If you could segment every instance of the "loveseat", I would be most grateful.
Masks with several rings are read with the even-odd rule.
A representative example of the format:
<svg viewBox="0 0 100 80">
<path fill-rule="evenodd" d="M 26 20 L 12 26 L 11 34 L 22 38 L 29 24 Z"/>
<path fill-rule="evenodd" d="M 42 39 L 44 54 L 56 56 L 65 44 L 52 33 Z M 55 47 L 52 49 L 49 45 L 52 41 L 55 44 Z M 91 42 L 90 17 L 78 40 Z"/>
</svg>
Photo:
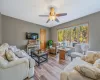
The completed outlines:
<svg viewBox="0 0 100 80">
<path fill-rule="evenodd" d="M 65 67 L 65 69 L 61 72 L 61 75 L 60 75 L 60 80 L 100 80 L 100 58 L 99 58 L 99 68 L 94 67 L 94 64 L 92 64 L 83 60 L 82 58 L 78 57 L 77 58 L 73 59 L 74 60 Z M 85 73 L 90 76 L 89 77 L 85 76 L 79 72 L 75 69 L 76 66 L 88 66 L 94 69 L 94 70 L 95 68 L 99 71 L 99 74 L 98 74 L 99 76 L 98 76 L 99 78 L 98 79 L 92 79 L 92 78 L 90 78 L 92 76 L 93 77 L 94 76 L 94 73 L 92 73 L 90 74 L 90 73 L 88 73 L 88 71 Z M 86 55 L 85 55 L 86 56 Z M 94 58 L 95 59 L 95 58 Z M 89 60 L 89 59 L 88 60 Z M 91 72 L 91 71 L 90 72 Z M 92 74 L 92 75 L 91 75 Z"/>
<path fill-rule="evenodd" d="M 22 55 L 22 51 L 18 49 L 14 46 L 11 46 L 6 43 L 5 43 L 1 45 L 0 48 L 0 80 L 23 80 L 28 77 L 30 78 L 31 77 L 34 75 L 34 71 L 35 61 L 23 51 L 24 57 L 21 57 Z M 12 49 L 12 52 L 17 52 L 18 54 L 18 51 L 20 55 L 20 59 L 19 57 L 16 57 L 16 59 L 12 61 L 8 61 L 5 56 L 6 54 L 5 55 L 6 51 L 6 50 L 10 49 L 8 48 Z M 17 51 L 13 51 L 14 47 L 15 47 Z"/>
</svg>

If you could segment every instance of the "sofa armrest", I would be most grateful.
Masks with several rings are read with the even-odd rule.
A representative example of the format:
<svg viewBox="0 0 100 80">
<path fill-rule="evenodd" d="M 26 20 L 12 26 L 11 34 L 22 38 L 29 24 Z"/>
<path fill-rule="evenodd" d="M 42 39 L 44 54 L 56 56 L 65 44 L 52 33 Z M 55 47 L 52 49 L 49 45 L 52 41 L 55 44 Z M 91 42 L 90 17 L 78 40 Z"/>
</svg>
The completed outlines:
<svg viewBox="0 0 100 80">
<path fill-rule="evenodd" d="M 8 62 L 8 64 L 0 66 L 0 68 L 4 69 L 13 67 L 17 65 L 19 65 L 23 63 L 27 63 L 25 64 L 29 65 L 28 59 L 24 58 L 20 58 L 17 60 L 13 60 L 15 61 Z"/>
<path fill-rule="evenodd" d="M 34 67 L 35 65 L 35 60 L 32 58 L 26 53 L 25 53 L 27 56 L 23 58 L 27 58 L 29 61 L 29 65 L 30 67 Z"/>
<path fill-rule="evenodd" d="M 24 50 L 20 50 L 25 54 L 24 57 L 25 58 L 29 60 L 29 67 L 34 67 L 35 66 L 35 62 L 34 59 L 33 59 L 28 55 L 29 54 L 24 51 Z"/>
<path fill-rule="evenodd" d="M 29 60 L 29 65 L 30 67 L 34 67 L 35 65 L 35 60 L 30 57 Z"/>
<path fill-rule="evenodd" d="M 62 72 L 60 75 L 60 80 L 68 80 L 68 73 L 66 72 Z"/>
<path fill-rule="evenodd" d="M 71 52 L 75 52 L 75 48 L 71 48 Z"/>
</svg>

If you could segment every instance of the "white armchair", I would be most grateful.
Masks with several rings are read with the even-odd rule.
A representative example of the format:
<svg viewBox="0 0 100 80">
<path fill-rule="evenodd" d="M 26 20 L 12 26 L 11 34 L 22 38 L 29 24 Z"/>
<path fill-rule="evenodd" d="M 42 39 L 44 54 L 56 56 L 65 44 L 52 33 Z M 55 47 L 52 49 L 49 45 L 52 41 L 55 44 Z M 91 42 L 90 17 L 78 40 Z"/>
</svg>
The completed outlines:
<svg viewBox="0 0 100 80">
<path fill-rule="evenodd" d="M 76 43 L 75 48 L 74 47 L 72 51 L 74 52 L 70 53 L 71 59 L 72 60 L 74 59 L 72 58 L 81 57 L 83 56 L 83 52 L 81 48 L 81 44 L 77 44 Z"/>
<path fill-rule="evenodd" d="M 27 76 L 28 78 L 29 67 L 29 63 L 28 59 L 24 58 L 23 58 L 13 61 L 7 63 L 5 60 L 4 61 L 2 57 L 0 57 L 0 80 L 22 80 L 26 78 Z"/>
<path fill-rule="evenodd" d="M 71 58 L 72 61 L 73 58 L 80 57 L 81 57 L 85 55 L 86 51 L 88 51 L 89 47 L 87 44 L 83 43 L 84 44 L 76 44 L 74 50 L 71 51 L 75 51 L 70 54 Z"/>
</svg>

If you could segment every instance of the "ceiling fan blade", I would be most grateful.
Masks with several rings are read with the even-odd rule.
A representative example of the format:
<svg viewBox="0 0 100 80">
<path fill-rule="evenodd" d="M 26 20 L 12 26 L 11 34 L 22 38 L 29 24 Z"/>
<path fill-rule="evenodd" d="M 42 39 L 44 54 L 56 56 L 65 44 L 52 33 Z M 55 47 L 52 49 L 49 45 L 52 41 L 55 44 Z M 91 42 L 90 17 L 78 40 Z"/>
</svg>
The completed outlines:
<svg viewBox="0 0 100 80">
<path fill-rule="evenodd" d="M 67 13 L 60 13 L 55 15 L 58 17 L 63 16 L 65 16 L 67 15 Z"/>
<path fill-rule="evenodd" d="M 51 20 L 49 18 L 46 23 L 47 23 Z"/>
<path fill-rule="evenodd" d="M 55 21 L 58 22 L 60 21 L 56 18 Z"/>
<path fill-rule="evenodd" d="M 50 15 L 38 15 L 41 17 L 48 17 Z"/>
</svg>

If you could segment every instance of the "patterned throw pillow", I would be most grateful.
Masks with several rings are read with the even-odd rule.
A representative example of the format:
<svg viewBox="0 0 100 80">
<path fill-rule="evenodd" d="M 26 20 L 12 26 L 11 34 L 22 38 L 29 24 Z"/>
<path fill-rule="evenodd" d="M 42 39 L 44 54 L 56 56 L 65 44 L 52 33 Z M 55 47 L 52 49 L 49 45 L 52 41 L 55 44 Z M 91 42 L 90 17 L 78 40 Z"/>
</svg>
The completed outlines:
<svg viewBox="0 0 100 80">
<path fill-rule="evenodd" d="M 100 59 L 100 53 L 92 53 L 87 55 L 83 57 L 82 56 L 82 60 L 83 60 L 89 63 L 94 64 L 97 59 Z"/>
<path fill-rule="evenodd" d="M 9 45 L 6 43 L 5 43 L 1 45 L 0 48 L 0 56 L 4 58 L 5 59 L 6 59 L 5 55 L 5 51 L 8 50 Z"/>
<path fill-rule="evenodd" d="M 74 67 L 74 69 L 84 76 L 92 79 L 96 80 L 100 79 L 100 69 L 97 68 L 92 66 L 91 67 L 89 66 L 78 66 Z"/>
<path fill-rule="evenodd" d="M 6 51 L 5 55 L 8 61 L 11 61 L 19 59 L 15 56 L 15 55 L 11 50 L 6 50 Z"/>
<path fill-rule="evenodd" d="M 98 61 L 97 59 L 93 65 L 94 66 L 100 69 L 100 59 L 98 59 Z"/>
<path fill-rule="evenodd" d="M 0 55 L 5 55 L 5 49 L 6 51 L 9 45 L 5 43 L 1 45 L 0 48 Z"/>
</svg>

